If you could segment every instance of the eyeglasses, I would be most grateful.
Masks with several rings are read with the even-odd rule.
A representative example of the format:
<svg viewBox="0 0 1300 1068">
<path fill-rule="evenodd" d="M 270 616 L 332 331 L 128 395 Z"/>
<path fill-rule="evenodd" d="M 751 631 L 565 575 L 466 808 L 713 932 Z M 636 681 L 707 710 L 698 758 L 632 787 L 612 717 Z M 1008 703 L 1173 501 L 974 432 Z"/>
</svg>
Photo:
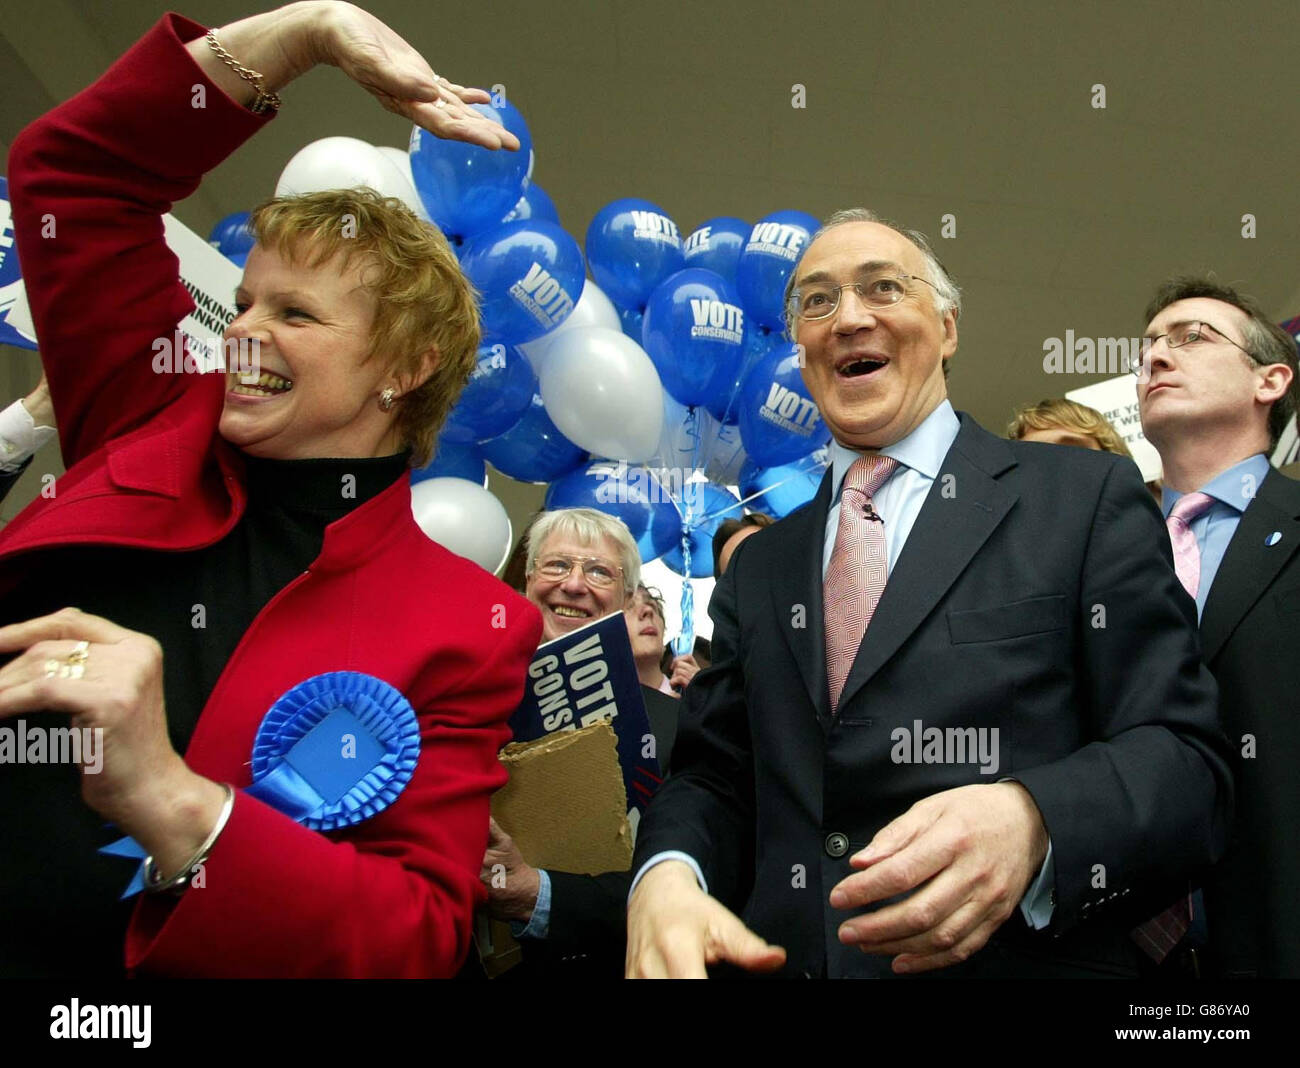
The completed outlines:
<svg viewBox="0 0 1300 1068">
<path fill-rule="evenodd" d="M 1152 338 L 1144 338 L 1142 350 L 1143 359 L 1132 366 L 1131 371 L 1137 377 L 1143 379 L 1150 377 L 1149 365 L 1151 352 L 1161 340 L 1165 341 L 1169 349 L 1177 349 L 1209 343 L 1226 342 L 1236 347 L 1244 353 L 1256 364 L 1260 362 L 1251 352 L 1212 325 L 1201 321 L 1176 324 L 1170 331 Z"/>
<path fill-rule="evenodd" d="M 575 566 L 581 567 L 584 576 L 589 585 L 595 588 L 608 588 L 618 580 L 618 574 L 624 570 L 601 559 L 592 557 L 582 558 L 562 556 L 549 556 L 538 562 L 536 574 L 549 581 L 558 582 L 566 581 L 573 572 Z"/>
<path fill-rule="evenodd" d="M 792 292 L 788 305 L 790 315 L 805 320 L 820 320 L 834 315 L 840 306 L 842 290 L 850 288 L 855 290 L 861 302 L 872 309 L 886 309 L 897 304 L 912 291 L 911 282 L 921 282 L 937 292 L 937 288 L 926 279 L 896 271 L 880 271 L 869 275 L 865 279 L 839 286 L 817 283 L 801 287 Z"/>
</svg>

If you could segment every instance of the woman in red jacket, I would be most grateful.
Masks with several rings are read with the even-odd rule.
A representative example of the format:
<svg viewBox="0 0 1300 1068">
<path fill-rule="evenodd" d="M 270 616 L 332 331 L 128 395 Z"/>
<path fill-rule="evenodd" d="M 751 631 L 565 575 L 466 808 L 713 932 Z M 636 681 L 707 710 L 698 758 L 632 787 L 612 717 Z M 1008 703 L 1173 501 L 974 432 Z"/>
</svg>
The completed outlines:
<svg viewBox="0 0 1300 1068">
<path fill-rule="evenodd" d="M 154 373 L 154 355 L 192 305 L 163 237 L 162 214 L 276 113 L 279 89 L 317 63 L 335 64 L 392 110 L 437 134 L 496 148 L 518 147 L 512 136 L 465 105 L 488 97 L 437 78 L 417 53 L 383 24 L 348 3 L 301 3 L 212 30 L 169 15 L 92 86 L 33 124 L 14 141 L 9 168 L 15 230 L 68 470 L 51 497 L 38 499 L 0 535 L 0 676 L 0 973 L 22 976 L 138 973 L 219 976 L 432 976 L 453 974 L 467 955 L 491 794 L 505 779 L 496 757 L 541 629 L 537 611 L 482 570 L 425 538 L 411 518 L 406 467 L 427 457 L 436 431 L 471 369 L 479 337 L 473 295 L 441 235 L 392 202 L 358 190 L 273 201 L 255 213 L 256 236 L 226 340 L 255 342 L 262 376 L 251 384 L 229 374 Z M 276 700 L 330 671 L 400 692 L 415 710 L 418 744 L 409 783 L 383 811 L 351 826 L 312 829 L 249 792 L 254 735 Z M 133 869 L 96 848 L 125 833 L 149 855 L 148 892 L 122 906 L 115 900 Z M 85 739 L 79 769 L 51 762 L 53 728 L 70 723 Z"/>
</svg>

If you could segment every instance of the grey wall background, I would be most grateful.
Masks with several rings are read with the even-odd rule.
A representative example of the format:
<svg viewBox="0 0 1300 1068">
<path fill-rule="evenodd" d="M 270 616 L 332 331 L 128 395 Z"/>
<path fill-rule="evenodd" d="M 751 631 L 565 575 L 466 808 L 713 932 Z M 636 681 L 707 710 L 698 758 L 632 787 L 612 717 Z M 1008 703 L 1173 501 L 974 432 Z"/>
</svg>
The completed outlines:
<svg viewBox="0 0 1300 1068">
<path fill-rule="evenodd" d="M 967 297 L 949 390 L 956 405 L 1000 432 L 1014 407 L 1106 377 L 1047 375 L 1041 370 L 1044 338 L 1136 336 L 1145 299 L 1162 278 L 1177 271 L 1211 269 L 1255 295 L 1278 320 L 1300 313 L 1300 215 L 1296 209 L 1297 52 L 1300 6 L 1289 0 L 1216 3 L 963 3 L 673 2 L 430 3 L 425 0 L 373 0 L 365 5 L 423 51 L 438 72 L 468 84 L 503 84 L 530 122 L 537 154 L 536 175 L 579 242 L 594 212 L 616 197 L 641 196 L 662 204 L 685 234 L 707 217 L 726 213 L 754 220 L 771 211 L 795 207 L 822 216 L 839 207 L 863 204 L 938 237 L 942 215 L 956 215 L 957 237 L 936 243 Z M 163 6 L 148 0 L 46 0 L 0 25 L 0 141 L 4 149 L 25 123 L 90 82 L 157 19 Z M 303 143 L 335 133 L 404 146 L 408 129 L 333 69 L 318 69 L 288 88 L 278 120 L 215 172 L 175 214 L 203 235 L 219 217 L 269 196 L 283 164 Z M 0 401 L 23 394 L 40 374 L 33 354 L 0 350 Z M 541 499 L 541 489 L 493 475 L 492 484 L 518 528 Z M 179 4 L 185 14 L 215 27 L 256 10 L 244 0 L 198 0 Z M 38 472 L 60 470 L 50 448 L 4 506 L 7 519 L 39 489 Z M 1242 215 L 1256 216 L 1257 237 L 1242 238 Z M 806 108 L 791 107 L 795 84 L 806 87 Z M 1105 86 L 1106 108 L 1091 106 L 1096 84 Z"/>
</svg>

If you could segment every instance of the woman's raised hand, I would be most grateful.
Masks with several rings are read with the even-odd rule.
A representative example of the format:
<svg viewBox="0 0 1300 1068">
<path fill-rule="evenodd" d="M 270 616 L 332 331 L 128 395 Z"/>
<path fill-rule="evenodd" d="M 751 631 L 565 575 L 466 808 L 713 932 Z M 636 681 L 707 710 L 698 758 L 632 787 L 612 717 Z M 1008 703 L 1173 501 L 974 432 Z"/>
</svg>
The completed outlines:
<svg viewBox="0 0 1300 1068">
<path fill-rule="evenodd" d="M 469 104 L 490 102 L 486 91 L 463 87 L 435 74 L 421 54 L 382 21 L 353 4 L 335 0 L 304 0 L 215 29 L 217 40 L 238 64 L 262 74 L 264 89 L 274 92 L 318 64 L 334 65 L 377 98 L 384 107 L 439 136 L 492 148 L 519 149 L 518 139 L 499 124 L 475 111 Z M 192 58 L 216 84 L 240 104 L 251 104 L 256 92 L 200 38 L 186 45 Z"/>
<path fill-rule="evenodd" d="M 320 37 L 323 61 L 339 67 L 353 80 L 373 94 L 386 109 L 407 118 L 440 137 L 461 140 L 491 148 L 518 149 L 519 141 L 507 130 L 467 105 L 490 102 L 489 94 L 481 89 L 467 88 L 437 76 L 419 52 L 377 18 L 349 3 L 328 3 L 322 21 Z"/>
</svg>

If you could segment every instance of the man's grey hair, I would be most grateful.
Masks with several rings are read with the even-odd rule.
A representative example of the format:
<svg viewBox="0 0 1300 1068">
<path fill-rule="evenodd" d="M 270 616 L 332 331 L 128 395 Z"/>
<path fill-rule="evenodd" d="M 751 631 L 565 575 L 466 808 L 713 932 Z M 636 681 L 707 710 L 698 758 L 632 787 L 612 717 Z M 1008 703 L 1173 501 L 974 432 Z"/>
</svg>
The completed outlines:
<svg viewBox="0 0 1300 1068">
<path fill-rule="evenodd" d="M 634 593 L 641 581 L 641 561 L 637 544 L 626 525 L 621 519 L 590 508 L 569 508 L 544 512 L 535 521 L 528 532 L 525 573 L 528 577 L 534 573 L 539 553 L 553 535 L 573 540 L 579 544 L 595 548 L 605 537 L 618 545 L 619 563 L 622 568 L 625 597 Z"/>
<path fill-rule="evenodd" d="M 937 312 L 941 318 L 951 312 L 959 318 L 961 309 L 961 291 L 937 257 L 928 238 L 920 231 L 904 227 L 865 208 L 851 208 L 836 211 L 826 218 L 821 227 L 804 248 L 804 252 L 819 238 L 835 227 L 853 222 L 871 222 L 885 226 L 902 235 L 922 253 L 926 266 L 927 280 L 935 287 L 934 301 Z M 788 336 L 794 340 L 797 320 L 790 312 L 790 298 L 795 286 L 799 265 L 798 261 L 787 280 L 784 296 L 783 315 Z"/>
</svg>

